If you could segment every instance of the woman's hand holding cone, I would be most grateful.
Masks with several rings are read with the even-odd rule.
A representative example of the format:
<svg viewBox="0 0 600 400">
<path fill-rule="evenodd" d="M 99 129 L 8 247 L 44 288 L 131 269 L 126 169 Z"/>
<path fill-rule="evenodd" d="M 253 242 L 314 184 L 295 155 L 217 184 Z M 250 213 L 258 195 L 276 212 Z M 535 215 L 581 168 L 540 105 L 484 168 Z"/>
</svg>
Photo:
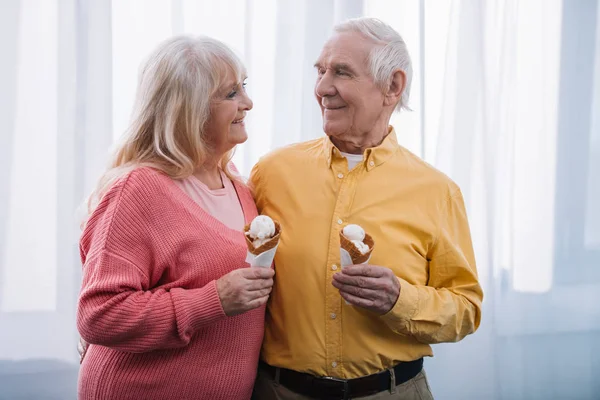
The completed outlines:
<svg viewBox="0 0 600 400">
<path fill-rule="evenodd" d="M 262 306 L 267 302 L 272 289 L 273 283 L 274 270 L 270 268 L 251 267 L 238 269 L 227 274 L 217 280 L 217 291 L 224 311 L 227 316 L 232 316 L 240 314 Z"/>
</svg>

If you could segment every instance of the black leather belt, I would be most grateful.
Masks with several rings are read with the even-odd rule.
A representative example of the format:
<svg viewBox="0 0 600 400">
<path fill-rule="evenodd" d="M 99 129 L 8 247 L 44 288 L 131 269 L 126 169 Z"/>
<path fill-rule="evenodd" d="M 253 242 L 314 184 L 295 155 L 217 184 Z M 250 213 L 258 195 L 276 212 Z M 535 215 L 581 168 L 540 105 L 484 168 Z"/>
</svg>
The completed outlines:
<svg viewBox="0 0 600 400">
<path fill-rule="evenodd" d="M 375 374 L 349 380 L 329 377 L 319 377 L 279 367 L 279 383 L 292 391 L 315 399 L 328 400 L 343 400 L 372 395 L 390 389 L 391 381 L 390 371 L 386 370 Z M 396 385 L 401 384 L 415 377 L 423 369 L 423 358 L 414 361 L 401 363 L 393 367 Z M 273 379 L 275 379 L 277 368 L 269 365 L 261 361 L 259 367 Z"/>
</svg>

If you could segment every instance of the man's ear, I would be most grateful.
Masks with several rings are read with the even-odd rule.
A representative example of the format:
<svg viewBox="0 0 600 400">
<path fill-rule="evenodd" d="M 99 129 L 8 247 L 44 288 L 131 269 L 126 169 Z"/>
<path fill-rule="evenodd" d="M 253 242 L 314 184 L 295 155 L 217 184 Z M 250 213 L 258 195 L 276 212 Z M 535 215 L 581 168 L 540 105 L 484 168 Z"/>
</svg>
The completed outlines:
<svg viewBox="0 0 600 400">
<path fill-rule="evenodd" d="M 406 86 L 406 75 L 404 71 L 399 69 L 394 71 L 392 78 L 386 92 L 384 104 L 387 105 L 395 105 L 399 102 L 404 91 Z"/>
</svg>

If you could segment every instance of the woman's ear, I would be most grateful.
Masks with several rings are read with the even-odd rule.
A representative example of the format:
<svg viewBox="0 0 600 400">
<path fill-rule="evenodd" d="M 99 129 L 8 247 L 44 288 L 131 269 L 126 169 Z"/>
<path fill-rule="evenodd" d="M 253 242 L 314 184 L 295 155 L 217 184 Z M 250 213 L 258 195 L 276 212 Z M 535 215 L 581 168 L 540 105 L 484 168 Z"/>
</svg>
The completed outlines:
<svg viewBox="0 0 600 400">
<path fill-rule="evenodd" d="M 399 103 L 402 95 L 406 86 L 406 75 L 404 71 L 399 69 L 395 70 L 393 74 L 385 95 L 385 105 L 395 105 Z"/>
</svg>

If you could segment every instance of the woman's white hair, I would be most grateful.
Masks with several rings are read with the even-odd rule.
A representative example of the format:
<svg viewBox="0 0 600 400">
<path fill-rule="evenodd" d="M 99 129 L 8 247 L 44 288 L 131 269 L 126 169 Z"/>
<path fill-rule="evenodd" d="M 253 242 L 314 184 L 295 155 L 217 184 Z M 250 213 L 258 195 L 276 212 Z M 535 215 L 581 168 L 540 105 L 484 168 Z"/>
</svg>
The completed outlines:
<svg viewBox="0 0 600 400">
<path fill-rule="evenodd" d="M 165 41 L 158 46 L 143 65 L 140 75 L 131 124 L 117 147 L 107 170 L 103 175 L 87 203 L 88 217 L 92 213 L 104 194 L 119 177 L 138 167 L 147 166 L 157 169 L 176 179 L 184 178 L 191 175 L 197 167 L 202 166 L 209 158 L 213 157 L 210 137 L 205 127 L 210 116 L 211 99 L 227 79 L 235 78 L 240 85 L 246 72 L 244 65 L 231 49 L 221 42 L 209 37 L 176 36 Z M 228 167 L 233 150 L 221 157 L 220 166 L 230 178 L 235 178 Z"/>
<path fill-rule="evenodd" d="M 389 86 L 394 71 L 399 69 L 405 72 L 406 78 L 406 84 L 399 103 L 396 108 L 396 112 L 402 109 L 411 110 L 408 106 L 412 76 L 413 73 L 411 59 L 404 41 L 398 32 L 395 31 L 392 27 L 378 19 L 367 17 L 360 17 L 362 18 L 350 19 L 334 26 L 334 31 L 339 33 L 346 32 L 357 32 L 377 43 L 369 55 L 369 65 L 373 79 L 383 89 Z"/>
</svg>

